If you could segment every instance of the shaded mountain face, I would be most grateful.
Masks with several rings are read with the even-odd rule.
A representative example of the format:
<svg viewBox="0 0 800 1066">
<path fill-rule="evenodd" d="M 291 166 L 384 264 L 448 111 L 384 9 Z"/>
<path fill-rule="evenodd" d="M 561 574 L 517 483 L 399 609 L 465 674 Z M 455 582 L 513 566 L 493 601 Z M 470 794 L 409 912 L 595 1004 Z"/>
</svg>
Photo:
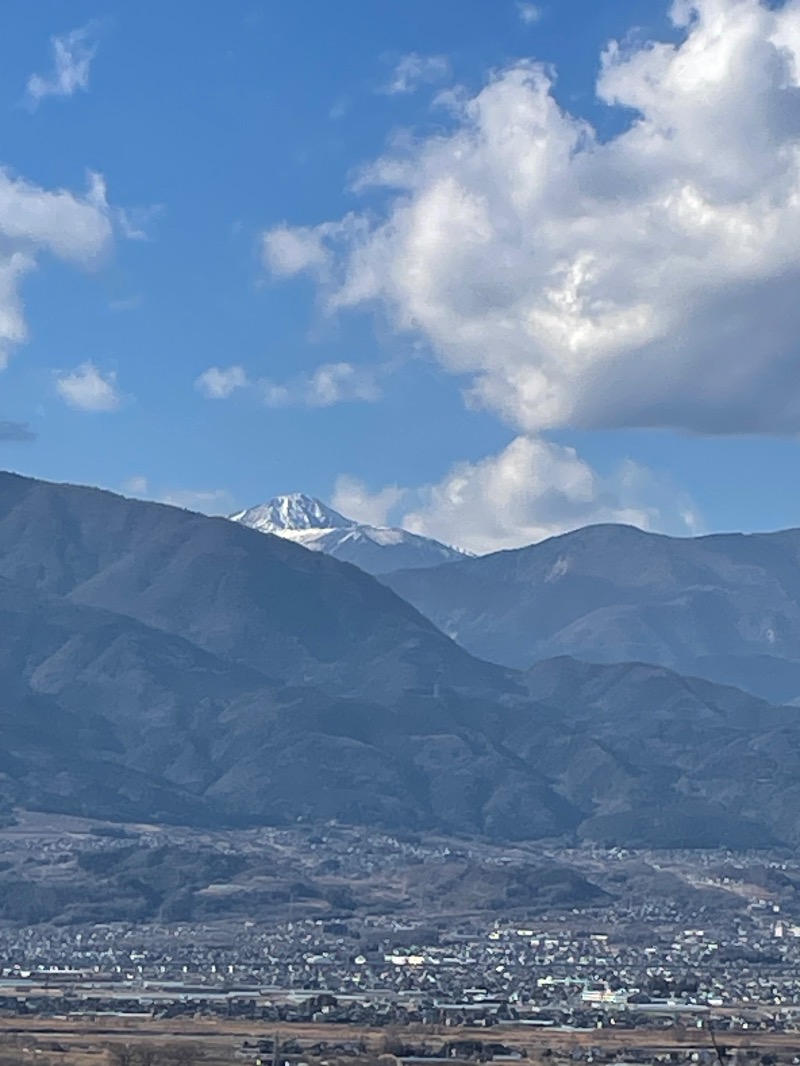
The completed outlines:
<svg viewBox="0 0 800 1066">
<path fill-rule="evenodd" d="M 532 757 L 531 744 L 536 746 L 536 758 L 549 768 L 550 780 L 560 780 L 562 795 L 581 810 L 593 812 L 580 823 L 579 835 L 611 846 L 756 847 L 799 839 L 791 824 L 800 806 L 800 756 L 794 748 L 800 735 L 800 713 L 794 708 L 776 707 L 736 689 L 678 675 L 659 667 L 636 664 L 595 666 L 564 657 L 539 663 L 526 676 L 530 695 L 538 704 L 553 707 L 550 728 L 540 730 L 534 739 L 525 728 L 510 734 L 506 742 L 526 760 Z M 568 735 L 554 724 L 569 722 Z"/>
<path fill-rule="evenodd" d="M 339 699 L 319 689 L 290 687 L 205 652 L 186 641 L 111 612 L 82 606 L 4 581 L 0 583 L 0 620 L 5 636 L 0 654 L 0 807 L 15 805 L 99 817 L 198 824 L 277 824 L 335 819 L 362 824 L 518 835 L 511 818 L 526 810 L 525 835 L 557 834 L 578 816 L 533 767 L 517 768 L 485 730 L 499 715 L 492 705 L 444 691 L 437 699 L 409 691 L 388 706 L 357 699 Z M 447 756 L 443 774 L 437 752 Z M 513 808 L 505 809 L 513 792 Z"/>
<path fill-rule="evenodd" d="M 18 585 L 65 598 L 74 604 L 102 608 L 186 639 L 198 647 L 290 684 L 320 684 L 341 693 L 380 692 L 383 696 L 415 686 L 453 685 L 481 693 L 514 686 L 505 671 L 473 659 L 400 598 L 363 572 L 275 537 L 265 537 L 241 525 L 160 505 L 125 499 L 99 490 L 49 484 L 0 473 L 0 576 Z"/>
<path fill-rule="evenodd" d="M 800 842 L 800 717 L 794 708 L 776 708 L 735 690 L 685 679 L 655 666 L 600 667 L 559 659 L 521 675 L 475 660 L 379 582 L 353 567 L 229 522 L 98 492 L 0 474 L 0 813 L 16 805 L 104 818 L 202 824 L 288 824 L 298 819 L 514 838 L 561 837 L 668 846 L 757 846 L 778 841 Z"/>
<path fill-rule="evenodd" d="M 231 515 L 231 520 L 262 532 L 275 535 L 302 545 L 310 550 L 319 551 L 355 565 L 371 574 L 384 574 L 403 568 L 430 567 L 465 558 L 464 553 L 432 539 L 423 537 L 398 528 L 369 526 L 347 518 L 315 498 L 296 493 L 277 497 L 269 502 Z"/>
<path fill-rule="evenodd" d="M 666 666 L 684 673 L 739 686 L 778 703 L 800 699 L 800 530 L 754 535 L 723 535 L 684 539 L 649 534 L 630 527 L 609 525 L 585 528 L 523 549 L 498 553 L 423 572 L 402 572 L 388 576 L 384 581 L 475 656 L 522 669 L 539 660 L 564 654 L 594 662 L 644 661 Z"/>
<path fill-rule="evenodd" d="M 0 717 L 4 741 L 0 800 L 116 817 L 283 822 L 303 818 L 508 834 L 523 809 L 527 834 L 557 833 L 577 817 L 534 768 L 514 768 L 486 730 L 503 714 L 503 701 L 525 695 L 520 680 L 492 665 L 474 660 L 397 596 L 357 568 L 229 522 L 84 489 L 0 475 L 0 607 L 5 643 L 0 661 Z M 447 760 L 442 774 L 437 751 Z"/>
</svg>

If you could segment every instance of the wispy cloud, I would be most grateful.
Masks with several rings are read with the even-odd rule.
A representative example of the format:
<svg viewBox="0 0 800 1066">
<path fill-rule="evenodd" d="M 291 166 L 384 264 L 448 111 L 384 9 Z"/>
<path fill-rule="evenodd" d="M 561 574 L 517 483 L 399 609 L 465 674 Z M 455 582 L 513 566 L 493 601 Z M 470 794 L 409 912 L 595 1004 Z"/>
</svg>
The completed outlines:
<svg viewBox="0 0 800 1066">
<path fill-rule="evenodd" d="M 283 382 L 278 382 L 268 378 L 251 379 L 242 366 L 210 367 L 196 379 L 195 386 L 206 398 L 216 400 L 229 399 L 236 391 L 247 390 L 257 393 L 262 403 L 269 407 L 303 406 L 313 408 L 328 407 L 347 402 L 375 402 L 381 398 L 382 392 L 378 379 L 379 371 L 374 368 L 343 362 L 323 364 L 311 372 L 299 374 Z"/>
<path fill-rule="evenodd" d="M 379 90 L 386 95 L 400 95 L 414 92 L 425 84 L 433 84 L 447 77 L 450 71 L 450 63 L 445 55 L 424 55 L 414 52 L 402 57 L 396 65 L 391 80 Z"/>
<path fill-rule="evenodd" d="M 517 8 L 520 20 L 527 25 L 532 25 L 540 21 L 542 17 L 542 9 L 536 4 L 525 2 L 521 2 L 517 4 Z"/>
<path fill-rule="evenodd" d="M 157 204 L 144 207 L 139 207 L 120 209 L 116 209 L 115 218 L 121 235 L 126 239 L 138 241 L 148 241 L 155 238 L 157 221 L 162 217 L 165 205 Z"/>
<path fill-rule="evenodd" d="M 346 402 L 375 402 L 381 398 L 382 393 L 372 368 L 360 367 L 347 362 L 323 364 L 310 374 L 301 374 L 282 385 L 265 379 L 260 384 L 264 401 L 269 407 L 295 406 L 327 407 Z"/>
<path fill-rule="evenodd" d="M 35 107 L 48 96 L 70 97 L 80 90 L 88 91 L 90 67 L 98 48 L 96 23 L 91 22 L 85 26 L 62 35 L 50 38 L 53 55 L 53 68 L 49 74 L 32 74 L 28 80 L 26 88 L 26 98 Z"/>
<path fill-rule="evenodd" d="M 207 369 L 195 380 L 195 388 L 208 399 L 227 399 L 238 389 L 247 388 L 250 384 L 246 373 L 243 367 L 237 365 L 225 368 L 215 366 Z"/>
<path fill-rule="evenodd" d="M 72 371 L 58 374 L 56 381 L 57 392 L 68 405 L 76 409 L 92 412 L 109 412 L 118 409 L 123 401 L 117 387 L 115 372 L 109 371 L 104 375 L 91 361 L 87 361 Z"/>
</svg>

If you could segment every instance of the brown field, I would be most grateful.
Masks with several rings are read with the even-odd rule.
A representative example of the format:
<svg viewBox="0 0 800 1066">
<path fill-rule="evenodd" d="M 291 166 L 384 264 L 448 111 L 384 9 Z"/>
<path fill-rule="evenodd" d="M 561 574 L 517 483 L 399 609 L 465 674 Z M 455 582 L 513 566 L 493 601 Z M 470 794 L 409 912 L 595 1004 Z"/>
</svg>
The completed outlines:
<svg viewBox="0 0 800 1066">
<path fill-rule="evenodd" d="M 630 1052 L 634 1050 L 691 1052 L 713 1050 L 711 1036 L 705 1027 L 627 1030 L 611 1028 L 589 1031 L 533 1031 L 512 1026 L 494 1026 L 490 1032 L 469 1028 L 414 1026 L 390 1030 L 362 1028 L 325 1024 L 285 1024 L 281 1026 L 244 1020 L 183 1019 L 161 1020 L 115 1018 L 98 1020 L 17 1017 L 0 1019 L 0 1066 L 35 1063 L 45 1066 L 185 1066 L 201 1061 L 206 1066 L 231 1063 L 242 1041 L 277 1035 L 283 1040 L 297 1041 L 304 1050 L 324 1041 L 329 1044 L 361 1042 L 372 1062 L 385 1053 L 393 1040 L 428 1046 L 459 1039 L 500 1042 L 525 1051 L 533 1064 L 540 1061 L 544 1053 L 553 1066 L 572 1050 L 591 1047 L 608 1052 Z M 800 1051 L 800 1034 L 746 1030 L 716 1033 L 717 1044 L 728 1048 L 780 1055 L 780 1061 L 791 1062 L 791 1055 Z M 333 1051 L 326 1061 L 341 1063 L 345 1061 Z M 383 1060 L 387 1065 L 397 1061 L 388 1054 Z"/>
</svg>

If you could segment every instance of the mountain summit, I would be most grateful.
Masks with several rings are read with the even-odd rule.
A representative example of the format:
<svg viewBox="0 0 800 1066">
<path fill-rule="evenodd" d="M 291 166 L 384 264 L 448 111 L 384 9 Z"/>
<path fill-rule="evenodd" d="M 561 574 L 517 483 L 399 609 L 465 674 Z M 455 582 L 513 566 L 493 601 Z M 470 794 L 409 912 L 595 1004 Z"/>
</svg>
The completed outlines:
<svg viewBox="0 0 800 1066">
<path fill-rule="evenodd" d="M 288 539 L 296 539 L 292 534 L 316 530 L 329 531 L 333 529 L 357 528 L 358 523 L 345 517 L 318 499 L 301 493 L 292 493 L 278 496 L 267 503 L 233 514 L 230 519 L 263 532 L 284 536 Z"/>
<path fill-rule="evenodd" d="M 267 503 L 244 510 L 230 516 L 231 520 L 262 532 L 278 536 L 353 564 L 374 575 L 383 574 L 406 568 L 425 568 L 464 559 L 465 553 L 432 539 L 423 537 L 400 528 L 370 526 L 346 517 L 316 498 L 298 492 L 275 497 Z"/>
</svg>

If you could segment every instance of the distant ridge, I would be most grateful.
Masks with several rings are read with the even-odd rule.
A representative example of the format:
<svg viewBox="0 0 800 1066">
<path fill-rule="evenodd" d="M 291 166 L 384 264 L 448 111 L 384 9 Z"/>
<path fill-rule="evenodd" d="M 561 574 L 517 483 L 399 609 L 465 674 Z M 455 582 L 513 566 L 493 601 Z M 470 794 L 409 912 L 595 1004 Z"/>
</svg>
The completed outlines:
<svg viewBox="0 0 800 1066">
<path fill-rule="evenodd" d="M 427 571 L 394 573 L 384 580 L 472 654 L 510 667 L 525 668 L 542 659 L 563 655 L 598 663 L 641 661 L 742 688 L 771 701 L 785 703 L 800 701 L 800 530 L 750 534 L 724 534 L 676 538 L 609 523 L 587 527 L 523 548 L 500 552 Z"/>
<path fill-rule="evenodd" d="M 372 526 L 347 518 L 318 499 L 299 493 L 279 495 L 266 503 L 232 514 L 231 520 L 268 534 L 278 536 L 353 564 L 374 575 L 384 574 L 407 568 L 426 568 L 466 558 L 468 554 L 429 538 L 420 536 L 400 528 Z"/>
</svg>

